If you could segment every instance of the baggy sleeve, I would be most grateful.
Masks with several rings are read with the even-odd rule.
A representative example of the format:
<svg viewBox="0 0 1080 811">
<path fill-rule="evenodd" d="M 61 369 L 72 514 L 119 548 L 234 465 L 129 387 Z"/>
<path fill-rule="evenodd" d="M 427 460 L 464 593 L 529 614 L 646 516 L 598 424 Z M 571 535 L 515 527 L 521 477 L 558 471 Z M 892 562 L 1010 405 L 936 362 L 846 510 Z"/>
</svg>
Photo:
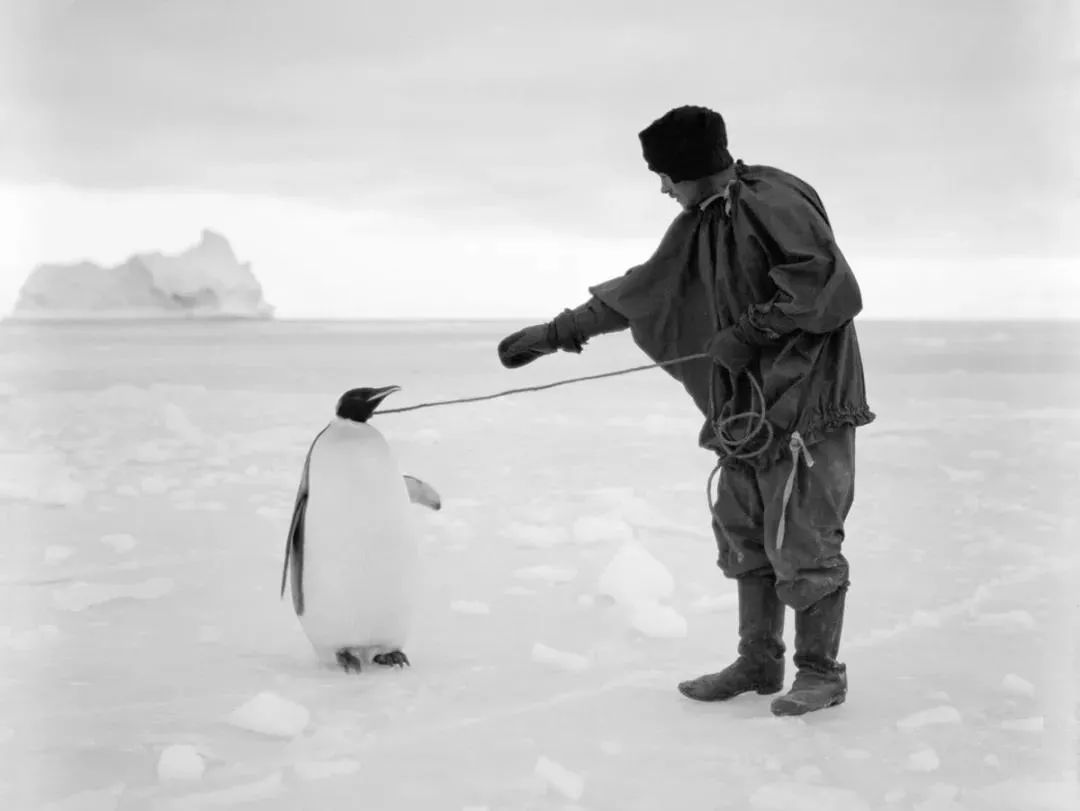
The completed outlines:
<svg viewBox="0 0 1080 811">
<path fill-rule="evenodd" d="M 822 335 L 837 329 L 853 319 L 862 309 L 861 292 L 853 272 L 835 241 L 824 209 L 817 198 L 796 190 L 789 190 L 785 195 L 749 195 L 745 201 L 756 236 L 765 247 L 769 260 L 768 275 L 778 290 L 770 301 L 752 306 L 743 317 L 740 331 L 745 339 L 757 344 L 772 343 L 797 330 Z"/>
<path fill-rule="evenodd" d="M 690 244 L 689 237 L 700 218 L 689 212 L 682 212 L 672 221 L 651 257 L 641 264 L 631 268 L 621 275 L 589 287 L 589 292 L 604 304 L 629 321 L 631 325 L 655 317 L 658 309 L 664 307 L 675 283 L 670 272 L 672 267 L 680 267 L 683 263 L 683 257 Z"/>
<path fill-rule="evenodd" d="M 588 340 L 599 335 L 621 331 L 629 327 L 629 321 L 616 310 L 608 306 L 594 295 L 589 300 L 575 308 L 564 310 L 553 319 L 556 344 L 565 351 L 580 353 Z"/>
</svg>

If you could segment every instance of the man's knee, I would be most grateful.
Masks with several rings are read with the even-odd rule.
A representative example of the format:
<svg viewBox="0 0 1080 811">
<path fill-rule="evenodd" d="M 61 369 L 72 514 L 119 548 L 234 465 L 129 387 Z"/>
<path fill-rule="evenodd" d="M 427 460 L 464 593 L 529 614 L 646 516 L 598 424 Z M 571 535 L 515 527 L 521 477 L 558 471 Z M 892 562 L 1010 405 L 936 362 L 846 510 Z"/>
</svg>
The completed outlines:
<svg viewBox="0 0 1080 811">
<path fill-rule="evenodd" d="M 849 575 L 849 567 L 846 560 L 842 557 L 829 565 L 817 568 L 800 569 L 793 572 L 783 572 L 777 569 L 777 593 L 783 603 L 794 610 L 799 611 L 807 608 L 840 588 L 847 588 L 850 582 Z"/>
<path fill-rule="evenodd" d="M 774 537 L 766 547 L 770 560 L 777 574 L 777 590 L 782 600 L 792 609 L 801 610 L 835 590 L 848 579 L 849 565 L 841 550 L 844 534 L 842 527 L 821 529 L 808 522 L 790 522 L 782 546 L 778 548 Z"/>
<path fill-rule="evenodd" d="M 771 569 L 771 564 L 763 543 L 763 534 L 760 528 L 755 532 L 725 527 L 714 521 L 714 532 L 718 549 L 717 565 L 727 578 L 737 578 L 758 570 Z"/>
</svg>

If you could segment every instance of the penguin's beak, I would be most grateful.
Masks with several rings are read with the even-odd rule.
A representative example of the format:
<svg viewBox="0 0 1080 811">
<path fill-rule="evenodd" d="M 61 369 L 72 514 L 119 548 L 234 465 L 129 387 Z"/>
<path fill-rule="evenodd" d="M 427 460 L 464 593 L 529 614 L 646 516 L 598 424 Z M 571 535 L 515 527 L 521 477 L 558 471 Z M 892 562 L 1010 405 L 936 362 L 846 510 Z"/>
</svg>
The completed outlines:
<svg viewBox="0 0 1080 811">
<path fill-rule="evenodd" d="M 400 386 L 392 385 L 383 388 L 375 389 L 369 399 L 370 402 L 377 403 L 381 402 L 384 398 L 393 393 L 400 391 Z"/>
</svg>

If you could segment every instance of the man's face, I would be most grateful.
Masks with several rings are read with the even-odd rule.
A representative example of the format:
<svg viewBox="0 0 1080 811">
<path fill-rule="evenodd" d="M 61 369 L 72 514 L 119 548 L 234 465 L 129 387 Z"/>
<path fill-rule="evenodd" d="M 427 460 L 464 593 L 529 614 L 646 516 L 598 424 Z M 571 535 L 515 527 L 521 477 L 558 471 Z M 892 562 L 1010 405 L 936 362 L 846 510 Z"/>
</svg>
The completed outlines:
<svg viewBox="0 0 1080 811">
<path fill-rule="evenodd" d="M 658 173 L 661 180 L 661 192 L 675 200 L 682 208 L 686 209 L 690 207 L 693 201 L 690 198 L 691 188 L 693 184 L 685 182 L 675 182 L 667 175 L 663 173 Z"/>
</svg>

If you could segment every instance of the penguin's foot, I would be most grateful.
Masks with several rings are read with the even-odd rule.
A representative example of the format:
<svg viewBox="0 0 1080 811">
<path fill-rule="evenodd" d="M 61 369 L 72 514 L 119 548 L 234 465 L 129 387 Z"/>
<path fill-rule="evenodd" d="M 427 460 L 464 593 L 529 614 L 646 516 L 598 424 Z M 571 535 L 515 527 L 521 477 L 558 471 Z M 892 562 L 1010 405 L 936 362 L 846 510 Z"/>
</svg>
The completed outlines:
<svg viewBox="0 0 1080 811">
<path fill-rule="evenodd" d="M 391 652 L 378 654 L 373 657 L 372 661 L 379 665 L 388 666 L 394 666 L 403 667 L 407 665 L 411 666 L 407 656 L 401 651 L 393 651 Z"/>
<path fill-rule="evenodd" d="M 353 652 L 346 647 L 336 652 L 336 659 L 338 664 L 347 672 L 361 672 L 362 668 L 362 663 L 360 658 Z"/>
</svg>

